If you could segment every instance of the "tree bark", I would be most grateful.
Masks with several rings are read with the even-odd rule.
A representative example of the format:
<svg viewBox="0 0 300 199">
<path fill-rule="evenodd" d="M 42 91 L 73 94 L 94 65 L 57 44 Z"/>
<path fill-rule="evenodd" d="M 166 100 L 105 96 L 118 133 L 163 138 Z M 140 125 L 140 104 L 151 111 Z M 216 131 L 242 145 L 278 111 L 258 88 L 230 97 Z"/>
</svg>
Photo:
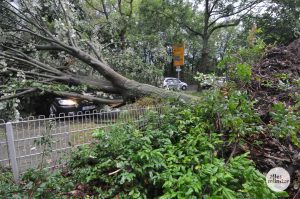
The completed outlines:
<svg viewBox="0 0 300 199">
<path fill-rule="evenodd" d="M 198 71 L 200 72 L 207 73 L 209 72 L 209 64 L 210 60 L 209 55 L 209 48 L 208 43 L 209 37 L 205 36 L 204 38 L 203 36 L 203 46 L 201 52 L 201 63 L 200 63 Z"/>
<path fill-rule="evenodd" d="M 209 21 L 211 13 L 209 6 L 209 0 L 205 0 L 205 5 L 204 22 L 203 33 L 201 36 L 203 41 L 203 45 L 201 51 L 201 56 L 202 54 L 201 61 L 201 62 L 198 69 L 199 72 L 207 73 L 209 70 L 209 48 L 208 44 L 210 36 L 211 35 L 209 31 Z"/>
</svg>

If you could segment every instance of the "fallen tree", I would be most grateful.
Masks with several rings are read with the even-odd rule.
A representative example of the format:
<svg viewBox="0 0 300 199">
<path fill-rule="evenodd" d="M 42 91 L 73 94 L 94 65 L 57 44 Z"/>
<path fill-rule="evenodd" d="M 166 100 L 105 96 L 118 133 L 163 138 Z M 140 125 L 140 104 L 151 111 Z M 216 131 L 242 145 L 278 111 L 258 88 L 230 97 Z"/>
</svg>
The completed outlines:
<svg viewBox="0 0 300 199">
<path fill-rule="evenodd" d="M 13 94 L 0 98 L 0 101 L 21 96 L 19 95 L 43 90 L 43 91 L 55 93 L 59 95 L 69 96 L 84 97 L 83 95 L 54 90 L 50 91 L 46 89 L 37 88 L 37 85 L 49 84 L 53 82 L 70 85 L 84 85 L 91 89 L 108 93 L 113 93 L 122 95 L 124 101 L 141 97 L 141 96 L 150 95 L 163 98 L 174 98 L 186 101 L 196 100 L 197 98 L 185 94 L 169 91 L 132 80 L 115 71 L 106 61 L 101 52 L 101 44 L 97 43 L 98 37 L 96 33 L 90 32 L 96 27 L 91 27 L 87 25 L 90 18 L 87 13 L 83 13 L 82 9 L 79 10 L 80 5 L 71 4 L 69 1 L 59 0 L 51 1 L 51 3 L 45 4 L 41 1 L 21 0 L 18 4 L 14 4 L 7 1 L 1 4 L 1 10 L 5 10 L 6 14 L 2 16 L 0 21 L 2 37 L 0 44 L 0 65 L 1 69 L 0 73 L 2 76 L 15 77 L 19 83 L 19 93 L 15 88 Z M 116 100 L 98 99 L 91 99 L 104 103 L 114 103 Z M 81 70 L 86 71 L 82 73 L 77 72 Z M 27 80 L 33 80 L 29 84 Z M 85 23 L 86 26 L 81 25 Z"/>
</svg>

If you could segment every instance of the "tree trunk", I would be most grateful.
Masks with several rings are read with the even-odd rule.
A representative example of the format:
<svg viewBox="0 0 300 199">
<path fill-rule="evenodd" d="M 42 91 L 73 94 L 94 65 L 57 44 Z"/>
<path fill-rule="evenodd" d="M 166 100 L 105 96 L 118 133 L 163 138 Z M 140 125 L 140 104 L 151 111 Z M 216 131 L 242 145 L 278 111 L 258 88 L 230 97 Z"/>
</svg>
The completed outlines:
<svg viewBox="0 0 300 199">
<path fill-rule="evenodd" d="M 210 36 L 209 29 L 209 22 L 210 14 L 211 14 L 209 10 L 209 0 L 205 0 L 205 6 L 204 21 L 203 34 L 201 35 L 203 42 L 203 44 L 201 52 L 201 62 L 198 67 L 198 72 L 207 73 L 209 70 L 209 48 L 208 44 Z M 199 83 L 198 85 L 198 89 L 196 90 L 200 91 L 201 89 L 201 87 Z"/>
<path fill-rule="evenodd" d="M 191 102 L 200 99 L 194 96 L 181 93 L 175 92 L 170 91 L 147 84 L 143 84 L 127 78 L 121 75 L 115 71 L 110 67 L 102 62 L 93 57 L 85 52 L 73 47 L 71 54 L 78 59 L 94 68 L 94 69 L 100 73 L 116 87 L 121 91 L 124 98 L 124 100 L 131 99 L 135 99 L 147 95 L 151 95 L 155 97 L 168 98 L 173 98 L 187 102 Z"/>
<path fill-rule="evenodd" d="M 203 46 L 201 52 L 201 63 L 200 63 L 198 71 L 204 73 L 210 72 L 209 71 L 209 61 L 210 63 L 209 56 L 209 51 L 208 42 L 209 38 L 208 37 L 204 37 L 203 40 Z"/>
<path fill-rule="evenodd" d="M 209 71 L 209 62 L 210 64 L 209 52 L 208 43 L 209 37 L 205 35 L 203 37 L 203 46 L 201 52 L 201 61 L 199 65 L 198 66 L 197 72 L 206 73 L 210 72 Z M 201 87 L 199 83 L 198 85 L 198 89 L 196 90 L 201 91 Z"/>
<path fill-rule="evenodd" d="M 205 0 L 205 6 L 204 21 L 203 36 L 202 34 L 203 45 L 201 53 L 202 55 L 200 68 L 200 72 L 207 73 L 209 70 L 209 48 L 208 44 L 210 36 L 209 29 L 209 23 L 210 15 L 209 0 Z"/>
<path fill-rule="evenodd" d="M 138 98 L 144 96 L 151 95 L 149 96 L 164 98 L 164 99 L 169 98 L 181 101 L 187 103 L 191 103 L 196 101 L 200 99 L 199 98 L 194 96 L 185 94 L 180 92 L 175 92 L 167 90 L 153 86 L 146 84 L 142 84 L 138 82 L 131 80 L 129 80 L 124 86 L 124 95 L 130 98 Z"/>
</svg>

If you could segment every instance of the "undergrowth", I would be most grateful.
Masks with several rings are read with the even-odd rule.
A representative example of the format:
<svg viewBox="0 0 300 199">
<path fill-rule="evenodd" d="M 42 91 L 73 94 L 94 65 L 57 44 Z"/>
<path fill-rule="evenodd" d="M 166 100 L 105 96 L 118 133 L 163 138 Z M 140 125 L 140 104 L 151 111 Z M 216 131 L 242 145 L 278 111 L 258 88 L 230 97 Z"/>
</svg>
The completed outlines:
<svg viewBox="0 0 300 199">
<path fill-rule="evenodd" d="M 1 195 L 7 198 L 73 198 L 158 198 L 162 199 L 177 198 L 234 199 L 232 198 L 248 199 L 277 198 L 281 196 L 287 196 L 286 192 L 278 193 L 273 192 L 266 186 L 265 177 L 255 167 L 254 163 L 248 158 L 248 154 L 233 154 L 231 146 L 254 134 L 269 131 L 276 136 L 288 136 L 299 127 L 292 112 L 283 108 L 279 105 L 274 107 L 274 126 L 266 126 L 254 109 L 254 102 L 250 100 L 245 92 L 230 89 L 212 90 L 206 93 L 201 102 L 193 105 L 179 104 L 173 101 L 163 114 L 152 112 L 142 121 L 124 125 L 116 125 L 108 132 L 101 130 L 95 131 L 93 135 L 96 140 L 93 144 L 79 148 L 74 152 L 66 170 L 50 173 L 43 170 L 37 171 L 31 170 L 24 175 L 20 187 L 7 180 L 1 183 L 0 187 Z M 287 129 L 282 130 L 283 126 L 280 122 L 286 122 L 291 126 Z"/>
</svg>

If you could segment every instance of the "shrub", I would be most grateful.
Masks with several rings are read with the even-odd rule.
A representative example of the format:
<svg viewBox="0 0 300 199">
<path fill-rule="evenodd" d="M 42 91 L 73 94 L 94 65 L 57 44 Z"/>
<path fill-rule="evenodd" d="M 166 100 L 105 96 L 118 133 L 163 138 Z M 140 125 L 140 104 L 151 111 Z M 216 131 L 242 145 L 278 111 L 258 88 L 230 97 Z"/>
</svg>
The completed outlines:
<svg viewBox="0 0 300 199">
<path fill-rule="evenodd" d="M 300 141 L 297 135 L 300 130 L 300 117 L 299 112 L 296 107 L 289 106 L 291 107 L 287 108 L 286 109 L 286 105 L 282 103 L 278 103 L 273 105 L 272 110 L 270 114 L 271 114 L 272 124 L 271 122 L 268 126 L 270 130 L 274 137 L 275 136 L 281 138 L 285 138 L 290 137 L 292 143 L 300 148 Z"/>
<path fill-rule="evenodd" d="M 29 170 L 22 179 L 23 187 L 10 185 L 13 193 L 22 198 L 58 198 L 69 197 L 80 186 L 84 187 L 82 195 L 98 198 L 158 198 L 162 199 L 179 198 L 204 198 L 208 199 L 223 198 L 228 199 L 237 198 L 244 199 L 277 198 L 281 196 L 286 196 L 286 192 L 278 193 L 272 192 L 266 185 L 265 178 L 255 167 L 254 163 L 250 160 L 247 153 L 234 156 L 225 148 L 232 143 L 236 143 L 246 137 L 261 130 L 262 123 L 246 93 L 231 89 L 226 92 L 215 90 L 206 93 L 199 104 L 190 105 L 172 102 L 172 106 L 165 110 L 163 114 L 152 111 L 144 118 L 139 118 L 143 123 L 143 127 L 133 122 L 126 124 L 118 124 L 111 127 L 109 133 L 100 129 L 94 132 L 95 143 L 78 148 L 76 152 L 72 153 L 72 159 L 68 165 L 68 175 L 64 175 L 59 171 L 55 173 L 49 173 L 44 170 Z M 273 119 L 282 120 L 282 117 L 287 117 L 286 123 L 294 125 L 286 110 L 279 106 Z"/>
<path fill-rule="evenodd" d="M 108 133 L 101 130 L 96 131 L 94 135 L 97 139 L 95 145 L 82 148 L 75 156 L 70 165 L 76 183 L 83 183 L 91 185 L 95 193 L 104 198 L 111 198 L 117 196 L 124 198 L 197 198 L 201 197 L 208 198 L 278 198 L 266 185 L 265 177 L 255 169 L 253 162 L 247 158 L 247 154 L 240 155 L 230 158 L 221 155 L 224 144 L 232 142 L 240 136 L 246 136 L 256 131 L 260 123 L 260 119 L 253 109 L 246 94 L 238 91 L 233 91 L 225 98 L 220 91 L 214 91 L 205 97 L 201 104 L 195 105 L 186 105 L 182 104 L 172 107 L 163 115 L 152 116 L 148 121 L 150 124 L 160 119 L 159 129 L 156 125 L 149 125 L 145 130 L 139 130 L 132 124 L 115 127 Z M 220 118 L 221 127 L 215 124 L 216 119 Z"/>
</svg>

